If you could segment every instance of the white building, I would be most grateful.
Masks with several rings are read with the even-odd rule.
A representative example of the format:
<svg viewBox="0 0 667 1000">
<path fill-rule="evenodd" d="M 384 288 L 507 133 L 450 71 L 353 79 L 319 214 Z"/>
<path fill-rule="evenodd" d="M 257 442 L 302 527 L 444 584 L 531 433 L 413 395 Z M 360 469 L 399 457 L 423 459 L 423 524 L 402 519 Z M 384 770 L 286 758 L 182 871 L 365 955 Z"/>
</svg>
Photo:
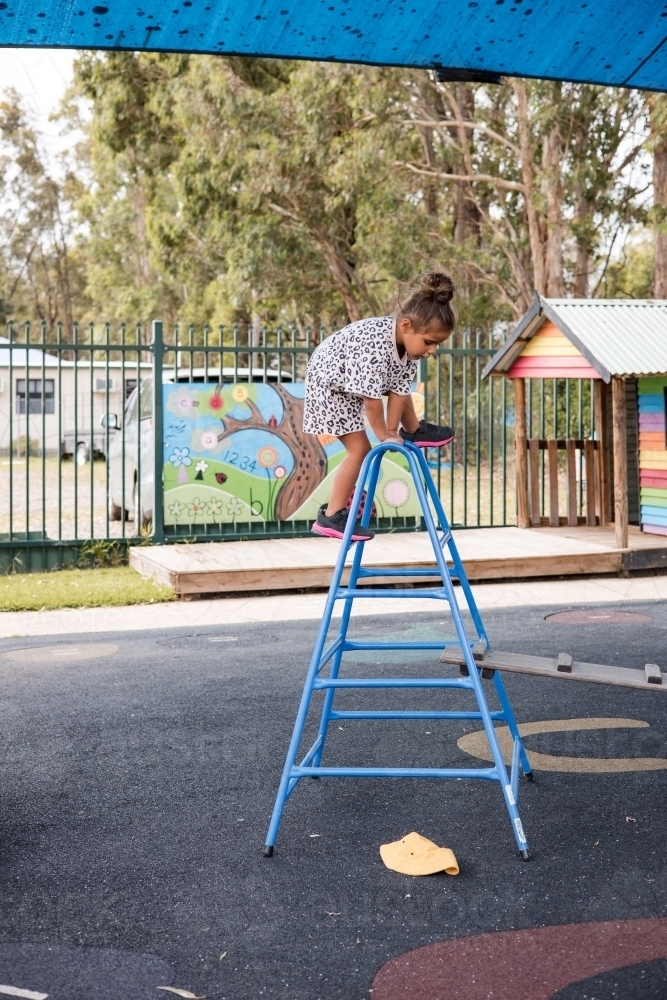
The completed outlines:
<svg viewBox="0 0 667 1000">
<path fill-rule="evenodd" d="M 80 462 L 86 461 L 92 453 L 106 455 L 107 433 L 100 423 L 101 417 L 108 412 L 122 415 L 127 397 L 137 385 L 137 380 L 151 373 L 151 362 L 138 362 L 136 353 L 130 352 L 124 366 L 121 361 L 90 360 L 90 352 L 79 350 L 76 363 L 39 348 L 7 347 L 10 341 L 0 336 L 0 452 L 8 454 L 12 445 L 15 453 L 25 451 L 27 441 L 37 453 L 75 455 Z"/>
</svg>

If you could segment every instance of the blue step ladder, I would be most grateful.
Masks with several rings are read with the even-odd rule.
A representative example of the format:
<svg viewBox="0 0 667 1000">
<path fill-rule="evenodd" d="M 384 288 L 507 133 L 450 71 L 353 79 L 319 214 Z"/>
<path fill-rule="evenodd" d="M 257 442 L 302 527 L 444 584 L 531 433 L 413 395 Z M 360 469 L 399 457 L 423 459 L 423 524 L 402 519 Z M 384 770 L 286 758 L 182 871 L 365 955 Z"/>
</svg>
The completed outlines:
<svg viewBox="0 0 667 1000">
<path fill-rule="evenodd" d="M 362 777 L 480 779 L 498 781 L 521 859 L 530 860 L 529 848 L 518 809 L 520 767 L 528 781 L 533 776 L 499 671 L 488 671 L 474 657 L 491 647 L 423 452 L 407 442 L 403 447 L 394 443 L 377 445 L 367 456 L 361 470 L 306 680 L 265 844 L 264 856 L 272 856 L 285 803 L 301 779 L 308 777 Z M 378 719 L 482 720 L 493 758 L 493 766 L 480 768 L 327 767 L 321 764 L 329 724 L 343 720 Z M 435 556 L 436 568 L 419 569 L 419 575 L 437 578 L 435 587 L 396 590 L 357 585 L 366 577 L 414 577 L 415 568 L 362 568 L 364 542 L 356 543 L 347 587 L 341 583 L 356 517 L 352 515 L 361 509 L 364 486 L 368 486 L 361 519 L 362 526 L 368 527 L 383 456 L 388 451 L 397 451 L 407 459 Z M 359 598 L 433 598 L 448 604 L 459 641 L 390 643 L 352 641 L 346 638 L 354 599 Z M 458 677 L 404 678 L 381 677 L 344 679 L 339 676 L 345 651 L 426 650 L 441 653 L 446 646 L 460 647 L 465 661 Z M 344 711 L 333 708 L 336 690 L 392 688 L 454 689 L 474 694 L 478 710 L 443 711 Z M 318 736 L 299 764 L 297 756 L 313 693 L 325 692 Z M 493 722 L 506 723 L 513 739 L 512 763 L 509 776 L 496 735 Z M 474 638 L 468 638 L 452 581 L 458 580 L 477 634 Z M 336 640 L 325 646 L 336 600 L 345 602 Z M 489 709 L 481 679 L 491 676 L 501 708 L 497 712 Z M 441 530 L 439 534 L 429 502 L 429 498 Z M 328 676 L 321 675 L 325 665 L 330 664 Z M 447 552 L 453 567 L 447 567 Z"/>
</svg>

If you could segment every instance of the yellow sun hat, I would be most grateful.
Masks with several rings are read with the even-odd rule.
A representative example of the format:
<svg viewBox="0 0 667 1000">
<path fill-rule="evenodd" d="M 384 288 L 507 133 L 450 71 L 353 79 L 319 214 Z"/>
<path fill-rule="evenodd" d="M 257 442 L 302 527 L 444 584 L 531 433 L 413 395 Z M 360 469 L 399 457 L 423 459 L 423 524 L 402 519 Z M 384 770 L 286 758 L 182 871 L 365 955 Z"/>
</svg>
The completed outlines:
<svg viewBox="0 0 667 1000">
<path fill-rule="evenodd" d="M 414 831 L 398 841 L 380 846 L 380 855 L 387 868 L 400 873 L 413 876 L 433 874 L 444 870 L 449 875 L 459 875 L 459 867 L 453 851 L 445 847 L 441 847 Z"/>
</svg>

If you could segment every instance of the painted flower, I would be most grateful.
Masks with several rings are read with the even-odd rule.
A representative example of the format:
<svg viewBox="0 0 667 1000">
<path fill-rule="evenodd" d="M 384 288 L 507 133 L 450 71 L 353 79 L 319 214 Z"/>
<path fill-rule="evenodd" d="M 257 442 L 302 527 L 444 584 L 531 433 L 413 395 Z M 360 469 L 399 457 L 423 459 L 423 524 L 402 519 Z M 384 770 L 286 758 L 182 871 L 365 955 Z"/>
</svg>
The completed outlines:
<svg viewBox="0 0 667 1000">
<path fill-rule="evenodd" d="M 200 515 L 204 512 L 205 504 L 201 501 L 199 497 L 195 497 L 192 502 L 188 504 L 188 515 L 193 518 L 195 518 Z"/>
<path fill-rule="evenodd" d="M 260 465 L 265 468 L 269 468 L 276 464 L 278 460 L 278 455 L 274 447 L 268 446 L 262 446 L 257 453 L 257 459 Z"/>
<path fill-rule="evenodd" d="M 172 455 L 169 458 L 169 462 L 176 468 L 192 465 L 192 460 L 190 456 L 190 450 L 187 446 L 183 448 L 174 448 Z"/>
<path fill-rule="evenodd" d="M 202 433 L 200 439 L 202 448 L 206 450 L 213 450 L 218 444 L 218 436 L 216 431 L 212 430 L 207 430 Z"/>
<path fill-rule="evenodd" d="M 179 411 L 185 413 L 198 406 L 198 402 L 189 394 L 183 393 L 176 398 L 176 406 Z"/>
<path fill-rule="evenodd" d="M 197 473 L 204 472 L 208 469 L 208 463 L 202 459 L 195 465 L 195 469 Z"/>
<path fill-rule="evenodd" d="M 222 517 L 223 504 L 221 500 L 217 499 L 210 499 L 206 504 L 206 512 L 210 515 L 216 517 Z"/>
<path fill-rule="evenodd" d="M 238 403 L 242 403 L 246 401 L 249 395 L 247 387 L 242 384 L 235 384 L 231 391 L 231 396 L 234 401 Z"/>
<path fill-rule="evenodd" d="M 179 501 L 175 501 L 174 503 L 170 505 L 169 510 L 172 515 L 177 519 L 185 510 L 185 505 L 180 503 Z"/>
<path fill-rule="evenodd" d="M 275 478 L 280 480 L 280 479 L 284 478 L 286 474 L 286 469 L 282 466 L 279 465 L 275 467 L 274 472 Z"/>
<path fill-rule="evenodd" d="M 425 413 L 425 398 L 423 393 L 416 391 L 411 393 L 412 400 L 416 416 L 420 419 L 424 417 Z"/>
<path fill-rule="evenodd" d="M 211 409 L 217 410 L 221 409 L 223 405 L 223 401 L 221 395 L 215 394 L 210 398 L 209 403 Z"/>
<path fill-rule="evenodd" d="M 393 479 L 386 483 L 383 490 L 383 498 L 389 505 L 395 508 L 401 507 L 409 500 L 410 494 L 409 486 L 401 479 Z"/>
<path fill-rule="evenodd" d="M 244 508 L 244 504 L 236 497 L 231 497 L 226 506 L 228 513 L 234 517 L 238 516 L 242 512 Z"/>
</svg>

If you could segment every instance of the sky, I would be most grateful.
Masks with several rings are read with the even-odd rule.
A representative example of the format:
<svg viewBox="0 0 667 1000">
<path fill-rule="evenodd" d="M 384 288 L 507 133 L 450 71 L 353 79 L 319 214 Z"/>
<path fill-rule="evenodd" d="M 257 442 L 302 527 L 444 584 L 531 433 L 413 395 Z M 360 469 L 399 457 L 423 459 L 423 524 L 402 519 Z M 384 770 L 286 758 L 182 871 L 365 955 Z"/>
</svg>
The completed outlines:
<svg viewBox="0 0 667 1000">
<path fill-rule="evenodd" d="M 22 49 L 2 48 L 0 52 L 0 93 L 9 87 L 14 87 L 23 97 L 25 102 L 36 118 L 38 129 L 43 138 L 43 147 L 50 156 L 55 156 L 60 150 L 72 146 L 72 137 L 59 137 L 61 125 L 48 120 L 50 113 L 56 109 L 72 78 L 72 68 L 76 50 L 60 49 Z"/>
</svg>

